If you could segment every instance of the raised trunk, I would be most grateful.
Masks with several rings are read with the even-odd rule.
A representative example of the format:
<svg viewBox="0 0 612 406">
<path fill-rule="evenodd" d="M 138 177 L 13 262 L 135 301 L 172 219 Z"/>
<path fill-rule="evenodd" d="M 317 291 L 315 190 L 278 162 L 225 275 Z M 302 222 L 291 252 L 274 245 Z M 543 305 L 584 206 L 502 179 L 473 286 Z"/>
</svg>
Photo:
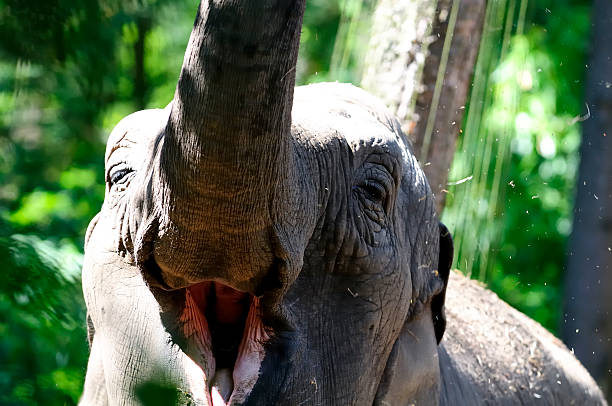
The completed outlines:
<svg viewBox="0 0 612 406">
<path fill-rule="evenodd" d="M 210 0 L 201 2 L 185 56 L 159 159 L 161 194 L 165 197 L 161 206 L 160 237 L 156 242 L 155 257 L 164 275 L 174 275 L 164 281 L 173 287 L 203 279 L 228 280 L 241 289 L 250 290 L 256 285 L 262 269 L 271 266 L 276 257 L 275 212 L 272 206 L 283 200 L 291 164 L 289 135 L 296 63 L 304 4 L 303 0 Z"/>
<path fill-rule="evenodd" d="M 608 399 L 612 401 L 612 302 L 609 297 L 612 285 L 612 89 L 608 84 L 612 70 L 612 32 L 609 28 L 612 21 L 612 4 L 607 0 L 596 0 L 593 4 L 593 32 L 591 42 L 593 46 L 587 71 L 585 99 L 590 108 L 591 116 L 584 122 L 581 150 L 581 160 L 577 185 L 573 230 L 570 238 L 565 293 L 565 309 L 563 317 L 562 332 L 564 340 L 601 386 Z"/>
</svg>

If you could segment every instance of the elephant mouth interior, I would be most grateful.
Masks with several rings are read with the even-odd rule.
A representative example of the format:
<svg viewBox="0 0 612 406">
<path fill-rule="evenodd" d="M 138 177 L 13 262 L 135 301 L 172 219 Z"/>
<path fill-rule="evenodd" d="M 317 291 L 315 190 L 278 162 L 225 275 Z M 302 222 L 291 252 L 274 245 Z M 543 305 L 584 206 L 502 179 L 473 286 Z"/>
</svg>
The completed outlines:
<svg viewBox="0 0 612 406">
<path fill-rule="evenodd" d="M 217 282 L 203 282 L 186 289 L 185 307 L 181 316 L 185 337 L 196 345 L 196 353 L 206 377 L 208 403 L 214 406 L 241 403 L 252 389 L 257 379 L 264 353 L 263 344 L 270 338 L 261 322 L 259 300 L 253 296 Z"/>
</svg>

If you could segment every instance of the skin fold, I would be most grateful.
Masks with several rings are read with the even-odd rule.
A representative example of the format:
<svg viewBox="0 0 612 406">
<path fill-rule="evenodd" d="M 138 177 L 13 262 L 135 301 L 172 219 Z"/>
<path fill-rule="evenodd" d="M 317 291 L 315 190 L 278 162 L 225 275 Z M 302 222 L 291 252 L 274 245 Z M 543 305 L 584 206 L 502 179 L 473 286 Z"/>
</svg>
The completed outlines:
<svg viewBox="0 0 612 406">
<path fill-rule="evenodd" d="M 473 404 L 462 400 L 494 399 L 500 395 L 475 384 L 479 360 L 465 355 L 461 346 L 439 345 L 446 329 L 445 296 L 453 254 L 451 233 L 437 220 L 434 197 L 398 122 L 377 99 L 352 85 L 333 83 L 294 88 L 295 68 L 304 2 L 285 0 L 214 0 L 201 2 L 174 99 L 165 109 L 140 111 L 122 119 L 109 136 L 106 153 L 106 196 L 100 212 L 90 223 L 86 238 L 83 278 L 91 351 L 81 405 L 139 405 L 138 391 L 152 381 L 178 389 L 179 404 L 320 405 Z M 602 402 L 601 394 L 585 371 L 550 389 L 561 399 Z M 486 338 L 476 350 L 493 358 L 505 342 Z M 234 363 L 219 358 L 218 345 L 237 345 Z M 478 312 L 482 317 L 468 322 L 496 328 L 495 312 Z M 535 382 L 539 377 L 519 371 L 509 382 Z M 460 298 L 455 306 L 464 307 L 485 293 Z M 457 310 L 452 326 L 466 322 Z M 502 374 L 504 362 L 486 372 Z M 454 334 L 460 344 L 472 338 Z M 524 334 L 534 336 L 542 332 L 532 328 Z M 221 329 L 230 338 L 219 340 Z"/>
</svg>

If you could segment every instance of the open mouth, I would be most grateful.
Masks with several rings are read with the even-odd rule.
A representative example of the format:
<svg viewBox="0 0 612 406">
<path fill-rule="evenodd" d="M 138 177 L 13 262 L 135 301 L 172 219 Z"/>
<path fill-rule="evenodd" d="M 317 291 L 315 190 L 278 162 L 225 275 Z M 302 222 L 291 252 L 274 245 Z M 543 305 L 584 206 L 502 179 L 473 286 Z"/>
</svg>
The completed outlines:
<svg viewBox="0 0 612 406">
<path fill-rule="evenodd" d="M 248 293 L 241 292 L 220 283 L 211 281 L 197 284 L 185 289 L 185 306 L 180 319 L 183 326 L 183 333 L 196 353 L 206 377 L 208 404 L 215 406 L 219 406 L 243 402 L 252 389 L 258 377 L 260 366 L 264 356 L 263 344 L 270 338 L 261 321 L 259 299 Z"/>
</svg>

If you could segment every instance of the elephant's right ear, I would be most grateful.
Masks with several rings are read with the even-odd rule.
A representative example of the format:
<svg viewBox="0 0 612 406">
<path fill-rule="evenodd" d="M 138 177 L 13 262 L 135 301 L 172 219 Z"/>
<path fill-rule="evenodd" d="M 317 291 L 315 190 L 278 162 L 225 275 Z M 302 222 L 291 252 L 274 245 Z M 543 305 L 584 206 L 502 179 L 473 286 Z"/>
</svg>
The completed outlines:
<svg viewBox="0 0 612 406">
<path fill-rule="evenodd" d="M 443 336 L 446 325 L 446 321 L 444 307 L 446 290 L 454 253 L 452 236 L 447 228 L 443 223 L 439 223 L 439 253 L 437 273 L 444 283 L 443 289 L 432 298 L 431 305 L 432 315 L 436 339 L 439 344 Z"/>
</svg>

